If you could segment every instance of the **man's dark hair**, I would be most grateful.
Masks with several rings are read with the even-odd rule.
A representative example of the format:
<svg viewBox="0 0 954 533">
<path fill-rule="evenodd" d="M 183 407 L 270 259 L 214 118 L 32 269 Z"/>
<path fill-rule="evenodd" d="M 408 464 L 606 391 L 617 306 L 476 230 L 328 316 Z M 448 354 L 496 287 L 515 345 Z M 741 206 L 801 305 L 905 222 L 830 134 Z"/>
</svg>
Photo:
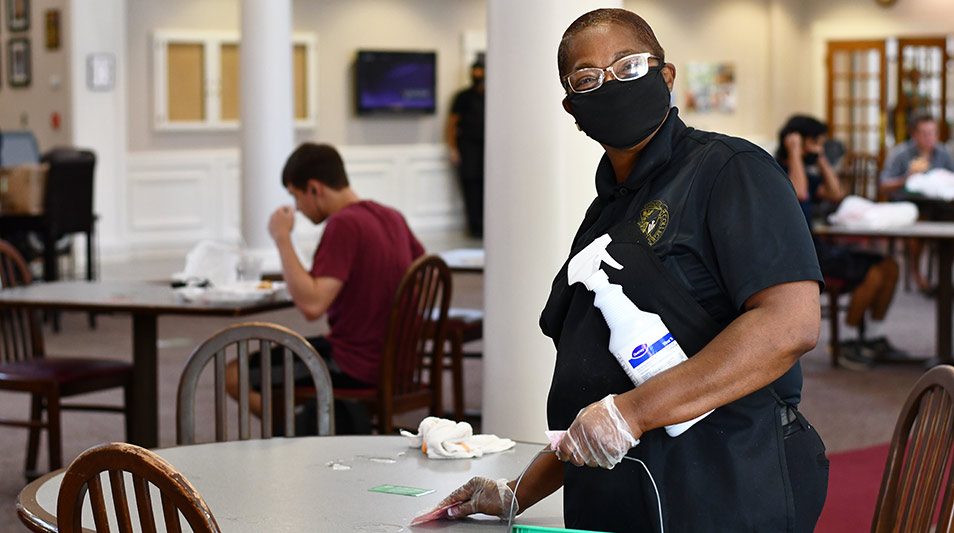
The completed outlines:
<svg viewBox="0 0 954 533">
<path fill-rule="evenodd" d="M 342 158 L 335 148 L 326 144 L 303 143 L 288 158 L 282 171 L 282 183 L 286 188 L 291 185 L 300 190 L 306 190 L 308 181 L 314 179 L 334 190 L 341 190 L 349 185 Z"/>
<path fill-rule="evenodd" d="M 828 126 L 824 123 L 813 117 L 805 115 L 793 115 L 786 123 L 779 132 L 778 143 L 778 147 L 776 151 L 776 157 L 779 161 L 786 162 L 789 156 L 784 140 L 789 134 L 794 132 L 798 133 L 804 138 L 815 138 L 828 132 Z"/>
<path fill-rule="evenodd" d="M 933 115 L 929 111 L 923 110 L 913 112 L 908 122 L 909 136 L 915 132 L 920 124 L 926 122 L 935 122 Z"/>
<path fill-rule="evenodd" d="M 568 73 L 568 49 L 570 41 L 579 33 L 584 30 L 602 24 L 614 24 L 625 27 L 631 30 L 636 38 L 643 44 L 649 46 L 651 53 L 664 61 L 664 51 L 648 23 L 642 17 L 628 10 L 615 8 L 601 8 L 586 13 L 578 18 L 565 30 L 558 48 L 558 69 L 561 82 Z"/>
</svg>

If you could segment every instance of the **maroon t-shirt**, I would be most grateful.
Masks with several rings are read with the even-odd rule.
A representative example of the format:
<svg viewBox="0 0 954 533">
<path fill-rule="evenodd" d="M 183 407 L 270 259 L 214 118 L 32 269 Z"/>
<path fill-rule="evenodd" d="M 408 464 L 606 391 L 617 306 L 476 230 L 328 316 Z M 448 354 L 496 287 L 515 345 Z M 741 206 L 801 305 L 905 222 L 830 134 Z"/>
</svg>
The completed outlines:
<svg viewBox="0 0 954 533">
<path fill-rule="evenodd" d="M 346 374 L 372 385 L 378 385 L 380 361 L 393 299 L 399 283 L 413 260 L 424 254 L 424 249 L 412 233 L 403 217 L 398 211 L 371 201 L 361 201 L 344 208 L 327 219 L 327 224 L 315 254 L 311 275 L 334 277 L 344 282 L 342 289 L 329 308 L 327 314 L 332 333 L 326 336 L 332 346 L 332 357 Z"/>
</svg>

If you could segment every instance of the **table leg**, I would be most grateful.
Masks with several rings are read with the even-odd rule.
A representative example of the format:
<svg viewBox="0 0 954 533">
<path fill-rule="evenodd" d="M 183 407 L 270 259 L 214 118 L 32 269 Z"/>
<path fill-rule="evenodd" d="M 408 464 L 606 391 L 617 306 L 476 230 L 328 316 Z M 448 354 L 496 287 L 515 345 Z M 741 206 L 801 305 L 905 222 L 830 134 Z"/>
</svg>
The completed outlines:
<svg viewBox="0 0 954 533">
<path fill-rule="evenodd" d="M 126 422 L 130 425 L 129 432 L 131 443 L 148 448 L 158 447 L 158 396 L 157 377 L 158 373 L 157 356 L 157 316 L 150 314 L 133 314 L 133 361 L 134 365 L 132 382 L 132 418 Z"/>
<path fill-rule="evenodd" d="M 952 262 L 954 262 L 954 242 L 947 239 L 937 239 L 938 255 L 938 291 L 936 300 L 937 306 L 937 358 L 941 364 L 952 364 Z"/>
</svg>

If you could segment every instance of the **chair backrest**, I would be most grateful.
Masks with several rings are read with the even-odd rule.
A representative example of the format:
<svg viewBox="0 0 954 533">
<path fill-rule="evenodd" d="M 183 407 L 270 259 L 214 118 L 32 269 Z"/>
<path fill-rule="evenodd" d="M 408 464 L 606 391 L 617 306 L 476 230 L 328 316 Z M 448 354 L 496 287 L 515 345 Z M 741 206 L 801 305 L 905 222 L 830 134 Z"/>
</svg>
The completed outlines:
<svg viewBox="0 0 954 533">
<path fill-rule="evenodd" d="M 14 166 L 25 164 L 36 164 L 39 160 L 39 152 L 37 143 L 35 137 L 31 131 L 5 131 L 0 133 L 0 165 L 5 167 Z"/>
<path fill-rule="evenodd" d="M 25 308 L 5 308 L 0 311 L 0 362 L 13 362 L 43 356 L 44 350 L 42 334 L 36 310 Z M 0 240 L 0 287 L 4 289 L 31 284 L 32 278 L 28 266 L 19 252 L 8 242 Z"/>
<path fill-rule="evenodd" d="M 878 159 L 876 155 L 860 152 L 851 152 L 845 156 L 844 163 L 841 169 L 840 176 L 845 189 L 845 193 L 860 196 L 874 201 L 878 200 Z"/>
<path fill-rule="evenodd" d="M 381 384 L 378 403 L 379 417 L 379 428 L 385 435 L 393 432 L 392 414 L 429 406 L 432 415 L 441 415 L 441 391 L 442 359 L 446 329 L 447 314 L 451 296 L 451 274 L 445 262 L 437 255 L 425 255 L 414 261 L 401 281 L 394 297 L 381 365 Z"/>
<path fill-rule="evenodd" d="M 44 210 L 55 236 L 69 233 L 91 231 L 94 219 L 93 211 L 95 155 L 92 151 L 68 148 L 56 148 L 44 154 L 41 161 L 49 164 L 44 202 Z"/>
<path fill-rule="evenodd" d="M 954 366 L 940 365 L 929 370 L 918 380 L 903 406 L 894 431 L 875 511 L 872 531 L 877 533 L 900 531 L 928 531 L 940 507 L 940 517 L 935 531 L 939 533 L 952 531 L 952 519 L 954 499 L 954 478 L 949 475 L 954 437 Z"/>
<path fill-rule="evenodd" d="M 284 420 L 284 437 L 294 436 L 294 377 L 293 370 L 295 357 L 303 362 L 311 375 L 316 392 L 318 435 L 332 435 L 334 426 L 333 393 L 330 376 L 324 361 L 309 342 L 294 331 L 275 324 L 254 322 L 234 325 L 219 331 L 196 348 L 185 365 L 180 379 L 177 398 L 177 440 L 179 444 L 191 444 L 195 442 L 195 405 L 196 387 L 203 370 L 214 357 L 215 440 L 220 442 L 228 439 L 225 369 L 229 352 L 234 352 L 238 365 L 239 387 L 238 434 L 240 440 L 250 439 L 250 399 L 249 364 L 250 345 L 261 352 L 261 395 L 262 401 L 261 438 L 273 437 L 273 382 L 269 355 L 275 347 L 283 347 L 282 385 L 288 383 L 292 386 L 282 386 L 281 410 Z"/>
<path fill-rule="evenodd" d="M 124 473 L 130 473 L 142 533 L 155 533 L 157 529 L 153 508 L 151 487 L 158 488 L 166 531 L 172 533 L 181 532 L 179 512 L 195 533 L 220 533 L 219 528 L 209 508 L 196 490 L 182 474 L 166 461 L 148 450 L 126 443 L 99 444 L 87 450 L 74 460 L 65 473 L 59 490 L 57 502 L 57 520 L 59 533 L 81 533 L 85 531 L 81 525 L 84 500 L 88 492 L 96 532 L 101 533 L 110 531 L 101 473 L 107 472 L 114 512 L 119 531 L 133 531 L 127 495 L 127 480 Z"/>
</svg>

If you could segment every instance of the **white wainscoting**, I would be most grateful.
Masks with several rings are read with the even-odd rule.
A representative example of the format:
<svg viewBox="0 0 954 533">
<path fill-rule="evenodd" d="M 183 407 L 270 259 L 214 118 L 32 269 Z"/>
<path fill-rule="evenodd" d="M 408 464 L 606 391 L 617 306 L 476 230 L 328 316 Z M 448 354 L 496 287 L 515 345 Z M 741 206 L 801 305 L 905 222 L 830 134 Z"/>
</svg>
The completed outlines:
<svg viewBox="0 0 954 533">
<path fill-rule="evenodd" d="M 127 159 L 126 218 L 116 233 L 124 237 L 118 242 L 101 242 L 104 260 L 132 255 L 157 254 L 187 250 L 204 238 L 233 243 L 240 242 L 241 213 L 240 208 L 241 174 L 238 150 L 197 150 L 192 151 L 130 152 Z M 463 207 L 455 175 L 447 160 L 446 149 L 442 144 L 424 145 L 348 146 L 340 148 L 352 186 L 361 197 L 395 207 L 404 214 L 413 230 L 419 234 L 460 231 L 464 226 Z M 296 241 L 307 240 L 309 235 L 319 235 L 319 228 L 298 228 Z M 277 187 L 281 178 L 277 175 L 273 177 Z M 308 222 L 299 216 L 299 224 Z"/>
</svg>

